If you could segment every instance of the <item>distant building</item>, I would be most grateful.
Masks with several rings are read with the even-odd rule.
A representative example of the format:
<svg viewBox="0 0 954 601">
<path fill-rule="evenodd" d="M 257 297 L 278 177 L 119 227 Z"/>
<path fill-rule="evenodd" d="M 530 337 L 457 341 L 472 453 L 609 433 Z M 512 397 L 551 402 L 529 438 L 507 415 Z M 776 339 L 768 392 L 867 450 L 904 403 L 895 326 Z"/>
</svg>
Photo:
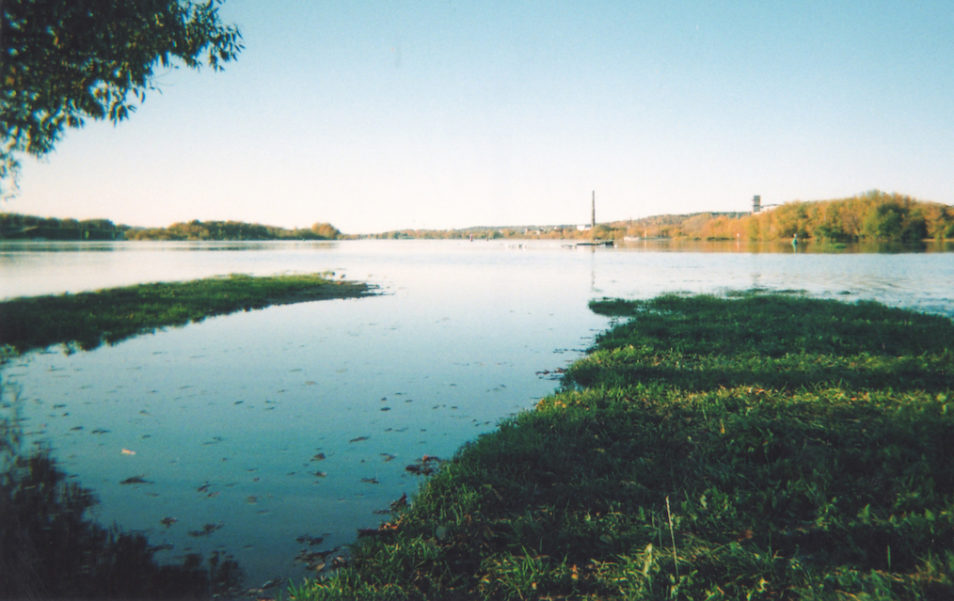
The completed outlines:
<svg viewBox="0 0 954 601">
<path fill-rule="evenodd" d="M 760 195 L 753 195 L 752 213 L 755 214 L 761 212 L 761 199 Z"/>
</svg>

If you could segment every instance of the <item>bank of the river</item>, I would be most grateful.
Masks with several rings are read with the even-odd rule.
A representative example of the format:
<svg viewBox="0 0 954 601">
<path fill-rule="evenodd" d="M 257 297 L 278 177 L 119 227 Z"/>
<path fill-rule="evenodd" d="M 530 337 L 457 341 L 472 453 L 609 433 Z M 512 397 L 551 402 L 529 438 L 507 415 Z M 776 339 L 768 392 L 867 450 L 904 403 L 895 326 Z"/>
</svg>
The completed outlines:
<svg viewBox="0 0 954 601">
<path fill-rule="evenodd" d="M 368 284 L 333 279 L 334 274 L 325 273 L 251 277 L 247 275 L 208 278 L 185 282 L 153 283 L 81 293 L 17 298 L 0 302 L 0 346 L 11 346 L 19 352 L 59 344 L 75 344 L 84 349 L 95 348 L 104 342 L 111 343 L 139 334 L 170 326 L 180 326 L 209 317 L 270 306 L 321 300 L 367 296 L 374 291 Z"/>
<path fill-rule="evenodd" d="M 939 599 L 954 597 L 954 436 L 954 353 L 952 320 L 866 303 L 852 304 L 781 295 L 747 294 L 729 298 L 667 296 L 648 301 L 594 302 L 593 309 L 625 320 L 598 338 L 597 347 L 569 369 L 561 390 L 464 448 L 424 486 L 411 504 L 354 547 L 350 563 L 331 575 L 290 588 L 293 599 Z"/>
</svg>

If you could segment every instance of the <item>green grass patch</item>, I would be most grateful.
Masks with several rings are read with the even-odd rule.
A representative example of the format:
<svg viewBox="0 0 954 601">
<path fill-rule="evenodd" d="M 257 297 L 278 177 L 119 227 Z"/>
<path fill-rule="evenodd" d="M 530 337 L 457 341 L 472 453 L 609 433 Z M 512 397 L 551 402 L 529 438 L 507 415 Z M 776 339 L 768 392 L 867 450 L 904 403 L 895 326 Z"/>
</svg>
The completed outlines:
<svg viewBox="0 0 954 601">
<path fill-rule="evenodd" d="M 330 279 L 326 273 L 261 277 L 235 275 L 175 283 L 154 283 L 75 294 L 18 298 L 0 302 L 0 346 L 12 347 L 19 352 L 61 344 L 86 350 L 168 326 L 180 326 L 212 316 L 263 308 L 268 306 L 329 299 L 362 297 L 374 293 L 368 284 Z"/>
<path fill-rule="evenodd" d="M 593 351 L 567 371 L 561 390 L 464 448 L 422 487 L 410 507 L 395 514 L 376 537 L 358 542 L 349 565 L 328 576 L 289 589 L 294 599 L 772 599 L 954 599 L 954 399 L 954 322 L 870 303 L 848 304 L 789 295 L 743 294 L 730 298 L 667 296 L 647 301 L 600 301 L 593 309 L 627 318 L 599 338 Z"/>
</svg>

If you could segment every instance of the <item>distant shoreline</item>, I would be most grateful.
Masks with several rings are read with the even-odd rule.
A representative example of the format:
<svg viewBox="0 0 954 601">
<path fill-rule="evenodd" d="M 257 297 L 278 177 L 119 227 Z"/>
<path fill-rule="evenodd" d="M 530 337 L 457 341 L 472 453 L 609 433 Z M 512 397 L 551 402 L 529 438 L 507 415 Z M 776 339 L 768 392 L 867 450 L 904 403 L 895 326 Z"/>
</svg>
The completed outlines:
<svg viewBox="0 0 954 601">
<path fill-rule="evenodd" d="M 315 223 L 309 228 L 292 229 L 237 221 L 193 221 L 175 223 L 167 227 L 151 228 L 117 225 L 106 219 L 85 220 L 48 218 L 0 212 L 0 239 L 89 240 L 252 241 L 290 240 L 333 240 L 375 238 L 394 239 L 543 239 L 569 240 L 682 239 L 716 241 L 734 240 L 768 242 L 794 239 L 828 243 L 941 241 L 954 239 L 954 207 L 876 190 L 850 198 L 818 201 L 796 201 L 766 206 L 754 212 L 709 212 L 665 215 L 584 225 L 537 225 L 468 227 L 455 229 L 402 229 L 370 234 L 345 234 L 329 223 Z"/>
</svg>

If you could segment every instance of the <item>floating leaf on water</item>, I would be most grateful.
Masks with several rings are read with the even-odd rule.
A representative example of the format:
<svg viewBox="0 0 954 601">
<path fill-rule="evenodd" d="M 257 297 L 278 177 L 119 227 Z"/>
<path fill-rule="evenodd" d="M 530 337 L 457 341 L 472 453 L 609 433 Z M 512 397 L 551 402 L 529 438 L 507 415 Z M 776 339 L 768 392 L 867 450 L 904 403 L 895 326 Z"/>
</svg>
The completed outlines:
<svg viewBox="0 0 954 601">
<path fill-rule="evenodd" d="M 319 452 L 312 457 L 311 461 L 320 461 L 326 459 L 326 457 L 325 453 L 321 452 Z"/>
<path fill-rule="evenodd" d="M 205 482 L 204 484 L 199 486 L 196 490 L 199 492 L 204 493 L 208 491 L 210 487 L 211 486 L 209 482 Z"/>
<path fill-rule="evenodd" d="M 142 484 L 148 484 L 152 482 L 145 480 L 145 475 L 137 475 L 125 479 L 120 482 L 121 485 Z"/>
<path fill-rule="evenodd" d="M 442 461 L 439 457 L 424 454 L 416 463 L 406 466 L 405 470 L 417 475 L 431 475 L 438 469 L 439 465 Z"/>
<path fill-rule="evenodd" d="M 318 536 L 316 537 L 308 535 L 302 535 L 296 538 L 297 543 L 306 544 L 310 546 L 315 546 L 321 544 L 324 540 L 325 536 Z M 326 554 L 331 552 L 329 550 Z"/>
<path fill-rule="evenodd" d="M 189 536 L 198 537 L 207 536 L 222 528 L 224 524 L 215 524 L 209 523 L 205 524 L 201 530 L 192 530 L 188 532 Z"/>
<path fill-rule="evenodd" d="M 389 462 L 396 458 L 396 456 L 392 454 L 388 453 L 380 453 L 383 458 L 384 462 Z"/>
<path fill-rule="evenodd" d="M 369 439 L 369 437 L 367 436 L 359 436 L 350 440 L 349 439 L 349 443 L 352 443 L 364 441 Z"/>
</svg>

